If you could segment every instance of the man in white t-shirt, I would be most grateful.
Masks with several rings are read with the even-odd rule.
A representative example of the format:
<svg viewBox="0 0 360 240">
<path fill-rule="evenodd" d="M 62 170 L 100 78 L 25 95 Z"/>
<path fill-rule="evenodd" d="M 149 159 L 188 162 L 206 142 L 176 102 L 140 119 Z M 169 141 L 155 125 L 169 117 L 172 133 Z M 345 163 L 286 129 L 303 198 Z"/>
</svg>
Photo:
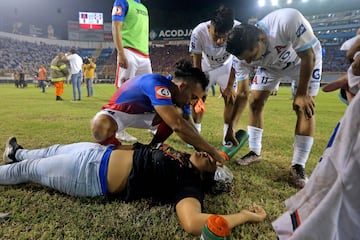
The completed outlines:
<svg viewBox="0 0 360 240">
<path fill-rule="evenodd" d="M 314 34 L 311 25 L 299 11 L 289 8 L 284 8 L 272 12 L 266 16 L 255 25 L 243 24 L 237 26 L 229 33 L 227 41 L 227 51 L 240 59 L 239 67 L 243 77 L 247 76 L 252 67 L 257 67 L 257 71 L 251 86 L 251 94 L 249 100 L 249 122 L 248 127 L 250 152 L 236 162 L 240 165 L 247 165 L 261 161 L 261 145 L 263 129 L 263 110 L 270 93 L 281 78 L 290 81 L 295 80 L 296 93 L 293 100 L 293 107 L 297 116 L 295 131 L 294 151 L 290 171 L 292 183 L 298 188 L 303 188 L 307 180 L 304 169 L 307 160 L 312 147 L 315 124 L 315 97 L 319 91 L 322 68 L 322 49 L 319 41 Z"/>
<path fill-rule="evenodd" d="M 67 60 L 69 61 L 71 74 L 71 82 L 73 89 L 73 101 L 80 101 L 81 99 L 81 85 L 83 76 L 82 69 L 83 61 L 81 57 L 76 53 L 75 49 L 71 49 L 66 55 Z M 76 93 L 78 93 L 78 96 L 76 96 Z"/>
<path fill-rule="evenodd" d="M 224 117 L 224 127 L 223 144 L 232 146 L 238 144 L 234 134 L 234 129 L 246 105 L 249 89 L 249 84 L 248 80 L 239 82 L 235 81 L 235 72 L 232 66 L 235 60 L 232 55 L 227 52 L 224 44 L 227 33 L 235 26 L 241 23 L 235 20 L 232 9 L 222 6 L 216 10 L 213 19 L 199 24 L 193 29 L 189 47 L 189 52 L 192 54 L 194 67 L 198 68 L 205 72 L 209 77 L 209 84 L 206 91 L 214 84 L 219 84 L 225 102 Z M 203 112 L 197 112 L 193 109 L 193 116 L 196 129 L 201 132 L 201 123 Z"/>
</svg>

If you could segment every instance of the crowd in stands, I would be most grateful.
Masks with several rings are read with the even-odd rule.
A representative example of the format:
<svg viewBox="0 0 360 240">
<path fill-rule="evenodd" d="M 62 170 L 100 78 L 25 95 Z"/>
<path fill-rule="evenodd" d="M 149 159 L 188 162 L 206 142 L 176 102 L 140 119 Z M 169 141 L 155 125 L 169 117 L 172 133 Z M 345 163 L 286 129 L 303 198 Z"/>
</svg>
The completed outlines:
<svg viewBox="0 0 360 240">
<path fill-rule="evenodd" d="M 0 76 L 12 76 L 12 72 L 22 69 L 29 79 L 36 73 L 40 64 L 44 64 L 48 69 L 52 58 L 59 52 L 66 52 L 70 49 L 67 47 L 52 45 L 41 43 L 40 44 L 21 41 L 5 38 L 0 38 Z M 165 75 L 171 72 L 176 61 L 181 58 L 191 59 L 189 54 L 187 45 L 157 45 L 150 48 L 150 54 L 154 73 L 160 73 Z M 98 65 L 97 72 L 98 77 L 105 78 L 114 78 L 116 66 L 116 52 L 112 49 L 103 49 L 103 50 L 96 59 L 96 64 Z M 93 55 L 96 49 L 78 49 L 81 56 L 84 57 Z"/>
<path fill-rule="evenodd" d="M 44 64 L 48 69 L 52 58 L 59 52 L 67 52 L 69 48 L 65 47 L 40 43 L 33 43 L 4 38 L 0 38 L 0 76 L 12 76 L 12 73 L 22 68 L 28 79 L 35 75 L 40 64 Z M 178 59 L 183 58 L 191 60 L 188 50 L 187 44 L 181 45 L 163 45 L 157 44 L 150 47 L 150 54 L 154 73 L 158 73 L 166 75 L 171 73 L 174 64 Z M 338 45 L 324 47 L 327 50 L 323 60 L 323 72 L 345 72 L 348 66 L 345 60 L 343 51 L 340 51 Z M 112 49 L 103 49 L 96 60 L 97 68 L 97 74 L 98 78 L 112 79 L 115 75 L 116 63 L 116 52 Z M 79 52 L 82 57 L 91 56 L 97 49 L 79 49 Z"/>
<path fill-rule="evenodd" d="M 31 75 L 35 74 L 38 70 L 39 64 L 43 64 L 46 66 L 50 65 L 51 60 L 57 52 L 65 52 L 69 49 L 60 46 L 43 44 L 43 43 L 38 44 L 27 42 L 6 38 L 0 38 L 0 76 L 8 75 L 12 73 L 14 70 L 18 70 L 22 69 L 26 75 Z"/>
</svg>

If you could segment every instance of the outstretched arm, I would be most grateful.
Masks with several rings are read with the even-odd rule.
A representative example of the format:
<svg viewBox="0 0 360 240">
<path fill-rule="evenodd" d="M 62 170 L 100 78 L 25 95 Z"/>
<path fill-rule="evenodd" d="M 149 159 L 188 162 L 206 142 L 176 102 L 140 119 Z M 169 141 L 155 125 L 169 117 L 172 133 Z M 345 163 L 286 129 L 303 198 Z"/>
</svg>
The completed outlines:
<svg viewBox="0 0 360 240">
<path fill-rule="evenodd" d="M 199 151 L 203 151 L 208 153 L 217 161 L 222 164 L 224 163 L 225 159 L 219 154 L 217 150 L 204 139 L 200 135 L 197 131 L 191 124 L 191 123 L 183 118 L 182 114 L 180 114 L 174 106 L 170 105 L 166 105 L 164 106 L 156 106 L 154 107 L 156 111 L 163 120 L 181 139 L 187 143 L 192 145 Z"/>
<path fill-rule="evenodd" d="M 212 214 L 202 213 L 201 210 L 201 205 L 199 201 L 195 198 L 189 197 L 190 198 L 185 198 L 178 202 L 176 206 L 176 211 L 181 225 L 185 231 L 194 235 L 199 236 L 208 218 Z M 253 209 L 249 210 L 242 210 L 238 213 L 226 215 L 219 215 L 226 219 L 229 225 L 230 229 L 247 222 L 260 222 L 264 220 L 266 216 L 266 213 L 264 209 L 254 204 Z"/>
</svg>

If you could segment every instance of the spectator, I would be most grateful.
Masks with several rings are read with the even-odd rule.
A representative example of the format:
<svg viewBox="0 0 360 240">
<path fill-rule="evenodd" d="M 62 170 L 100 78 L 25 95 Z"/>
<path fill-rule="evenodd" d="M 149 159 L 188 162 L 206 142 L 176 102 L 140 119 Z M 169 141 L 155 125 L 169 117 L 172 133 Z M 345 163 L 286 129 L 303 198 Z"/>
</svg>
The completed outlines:
<svg viewBox="0 0 360 240">
<path fill-rule="evenodd" d="M 14 70 L 13 73 L 14 85 L 15 83 L 16 88 L 19 88 L 19 82 L 20 76 L 18 71 L 16 70 Z"/>
<path fill-rule="evenodd" d="M 51 81 L 53 82 L 55 89 L 56 101 L 63 101 L 62 95 L 64 91 L 64 81 L 66 81 L 70 73 L 69 73 L 66 62 L 67 60 L 66 56 L 62 53 L 58 53 L 55 58 L 51 61 Z"/>
<path fill-rule="evenodd" d="M 25 81 L 25 73 L 23 67 L 21 67 L 19 71 L 19 87 L 21 88 L 25 88 L 27 85 Z"/>
<path fill-rule="evenodd" d="M 93 84 L 95 76 L 96 63 L 94 61 L 92 57 L 89 57 L 84 60 L 83 70 L 84 68 L 84 75 L 87 91 L 87 97 L 89 97 L 93 96 Z"/>
<path fill-rule="evenodd" d="M 71 74 L 71 80 L 73 91 L 73 100 L 71 101 L 80 101 L 81 99 L 81 86 L 82 80 L 83 74 L 82 76 L 83 61 L 81 57 L 76 53 L 75 49 L 71 49 L 66 55 L 66 59 L 69 61 Z M 77 95 L 76 93 L 78 93 L 78 97 Z"/>
<path fill-rule="evenodd" d="M 44 94 L 45 92 L 47 76 L 47 71 L 43 64 L 40 64 L 40 67 L 38 71 L 37 78 L 38 84 L 41 89 Z"/>
</svg>

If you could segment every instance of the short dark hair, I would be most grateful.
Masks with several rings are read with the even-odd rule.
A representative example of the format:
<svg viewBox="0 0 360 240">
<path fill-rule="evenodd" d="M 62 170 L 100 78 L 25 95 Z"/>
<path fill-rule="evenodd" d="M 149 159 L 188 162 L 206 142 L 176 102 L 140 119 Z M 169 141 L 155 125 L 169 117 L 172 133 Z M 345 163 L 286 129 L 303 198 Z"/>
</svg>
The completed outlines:
<svg viewBox="0 0 360 240">
<path fill-rule="evenodd" d="M 215 27 L 214 28 L 215 33 L 226 33 L 231 30 L 234 24 L 234 14 L 233 10 L 222 5 L 217 9 L 216 10 L 214 16 L 211 20 L 211 24 Z"/>
<path fill-rule="evenodd" d="M 71 49 L 68 51 L 72 54 L 76 53 L 76 50 L 75 49 Z"/>
<path fill-rule="evenodd" d="M 196 83 L 200 83 L 202 87 L 203 90 L 205 90 L 209 83 L 209 81 L 204 72 L 198 68 L 194 68 L 191 62 L 187 60 L 183 59 L 181 59 L 175 63 L 175 78 L 181 79 L 188 82 Z"/>
<path fill-rule="evenodd" d="M 240 55 L 246 50 L 253 51 L 257 44 L 260 39 L 261 31 L 260 29 L 253 25 L 247 24 L 242 24 L 235 26 L 229 33 L 226 40 L 226 51 L 235 56 L 239 56 Z"/>
</svg>

